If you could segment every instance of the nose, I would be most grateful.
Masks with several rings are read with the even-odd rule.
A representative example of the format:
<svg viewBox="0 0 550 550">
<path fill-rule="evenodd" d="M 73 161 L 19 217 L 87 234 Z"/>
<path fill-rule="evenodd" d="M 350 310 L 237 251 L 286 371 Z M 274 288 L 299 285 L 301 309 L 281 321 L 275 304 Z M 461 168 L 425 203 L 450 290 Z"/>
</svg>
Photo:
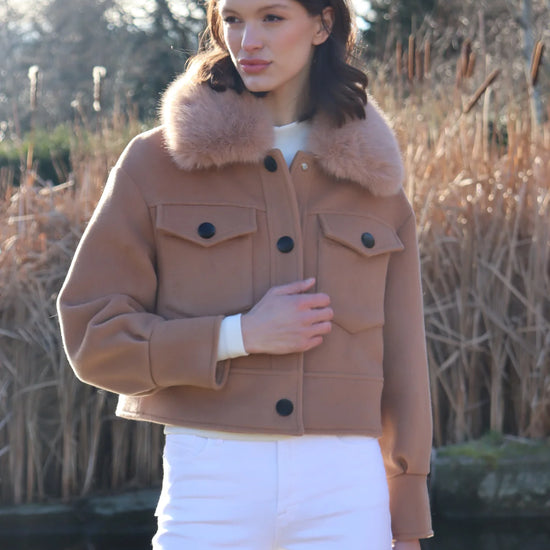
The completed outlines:
<svg viewBox="0 0 550 550">
<path fill-rule="evenodd" d="M 241 42 L 241 46 L 243 50 L 249 53 L 257 50 L 262 48 L 263 45 L 260 31 L 252 24 L 247 24 L 244 29 Z"/>
</svg>

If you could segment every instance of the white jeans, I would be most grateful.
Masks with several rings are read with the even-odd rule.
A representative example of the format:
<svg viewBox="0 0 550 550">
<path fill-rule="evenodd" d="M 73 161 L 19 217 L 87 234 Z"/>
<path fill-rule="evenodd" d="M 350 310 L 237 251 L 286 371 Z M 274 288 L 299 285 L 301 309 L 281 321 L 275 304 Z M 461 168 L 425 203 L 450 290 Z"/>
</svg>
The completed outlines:
<svg viewBox="0 0 550 550">
<path fill-rule="evenodd" d="M 211 439 L 188 434 L 167 434 L 164 455 L 164 477 L 161 495 L 157 508 L 158 530 L 153 540 L 153 550 L 212 550 L 216 549 L 261 550 L 390 550 L 392 545 L 388 489 L 379 445 L 377 439 L 357 436 L 302 436 L 273 441 L 252 441 Z"/>
</svg>

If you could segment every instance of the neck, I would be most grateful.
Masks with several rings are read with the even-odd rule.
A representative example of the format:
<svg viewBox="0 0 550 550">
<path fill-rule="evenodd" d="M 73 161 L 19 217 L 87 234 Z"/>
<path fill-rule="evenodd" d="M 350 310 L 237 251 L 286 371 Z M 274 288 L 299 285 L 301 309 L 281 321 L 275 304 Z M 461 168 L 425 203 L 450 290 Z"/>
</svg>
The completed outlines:
<svg viewBox="0 0 550 550">
<path fill-rule="evenodd" d="M 276 94 L 272 93 L 268 93 L 263 100 L 267 109 L 270 113 L 275 126 L 283 126 L 291 123 L 299 119 L 303 111 L 303 101 L 299 101 L 299 98 L 283 98 Z"/>
<path fill-rule="evenodd" d="M 301 77 L 299 82 L 293 82 L 281 89 L 273 90 L 267 93 L 263 100 L 266 107 L 270 114 L 275 126 L 282 126 L 298 120 L 306 112 L 309 95 L 309 74 L 306 73 Z"/>
</svg>

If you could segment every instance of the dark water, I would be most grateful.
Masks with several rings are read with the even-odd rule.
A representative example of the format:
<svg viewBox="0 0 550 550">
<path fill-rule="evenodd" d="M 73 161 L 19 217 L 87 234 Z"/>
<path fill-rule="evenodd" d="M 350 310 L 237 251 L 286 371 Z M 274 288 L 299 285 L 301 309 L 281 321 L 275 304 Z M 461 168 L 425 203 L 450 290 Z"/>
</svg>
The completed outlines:
<svg viewBox="0 0 550 550">
<path fill-rule="evenodd" d="M 422 543 L 422 550 L 550 550 L 550 519 L 524 520 L 500 522 L 474 521 L 435 521 L 434 526 L 436 537 Z M 153 534 L 153 525 L 146 524 L 128 533 L 113 534 L 108 536 L 91 533 L 66 535 L 53 534 L 40 536 L 20 535 L 16 537 L 8 537 L 0 535 L 0 550 L 151 550 L 150 540 Z"/>
<path fill-rule="evenodd" d="M 422 550 L 550 550 L 550 517 L 542 519 L 532 520 L 470 521 L 472 520 L 434 521 L 435 538 L 423 542 Z"/>
</svg>

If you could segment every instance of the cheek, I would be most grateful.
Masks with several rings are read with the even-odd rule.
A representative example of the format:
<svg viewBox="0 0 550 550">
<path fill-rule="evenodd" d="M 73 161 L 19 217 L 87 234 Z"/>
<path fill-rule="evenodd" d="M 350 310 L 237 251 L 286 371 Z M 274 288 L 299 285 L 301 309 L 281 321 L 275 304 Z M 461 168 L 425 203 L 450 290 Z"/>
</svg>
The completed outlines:
<svg viewBox="0 0 550 550">
<path fill-rule="evenodd" d="M 307 56 L 313 47 L 313 33 L 311 28 L 308 24 L 303 26 L 295 27 L 287 30 L 281 38 L 279 42 L 281 43 L 286 50 L 293 50 L 301 57 Z"/>
<path fill-rule="evenodd" d="M 303 32 L 294 32 L 288 34 L 282 42 L 285 54 L 285 56 L 290 64 L 295 67 L 297 66 L 302 67 L 310 62 L 313 51 L 313 46 L 307 34 Z"/>
<path fill-rule="evenodd" d="M 228 50 L 232 58 L 236 58 L 240 47 L 240 38 L 236 32 L 230 30 L 228 31 L 224 31 L 224 40 Z"/>
</svg>

